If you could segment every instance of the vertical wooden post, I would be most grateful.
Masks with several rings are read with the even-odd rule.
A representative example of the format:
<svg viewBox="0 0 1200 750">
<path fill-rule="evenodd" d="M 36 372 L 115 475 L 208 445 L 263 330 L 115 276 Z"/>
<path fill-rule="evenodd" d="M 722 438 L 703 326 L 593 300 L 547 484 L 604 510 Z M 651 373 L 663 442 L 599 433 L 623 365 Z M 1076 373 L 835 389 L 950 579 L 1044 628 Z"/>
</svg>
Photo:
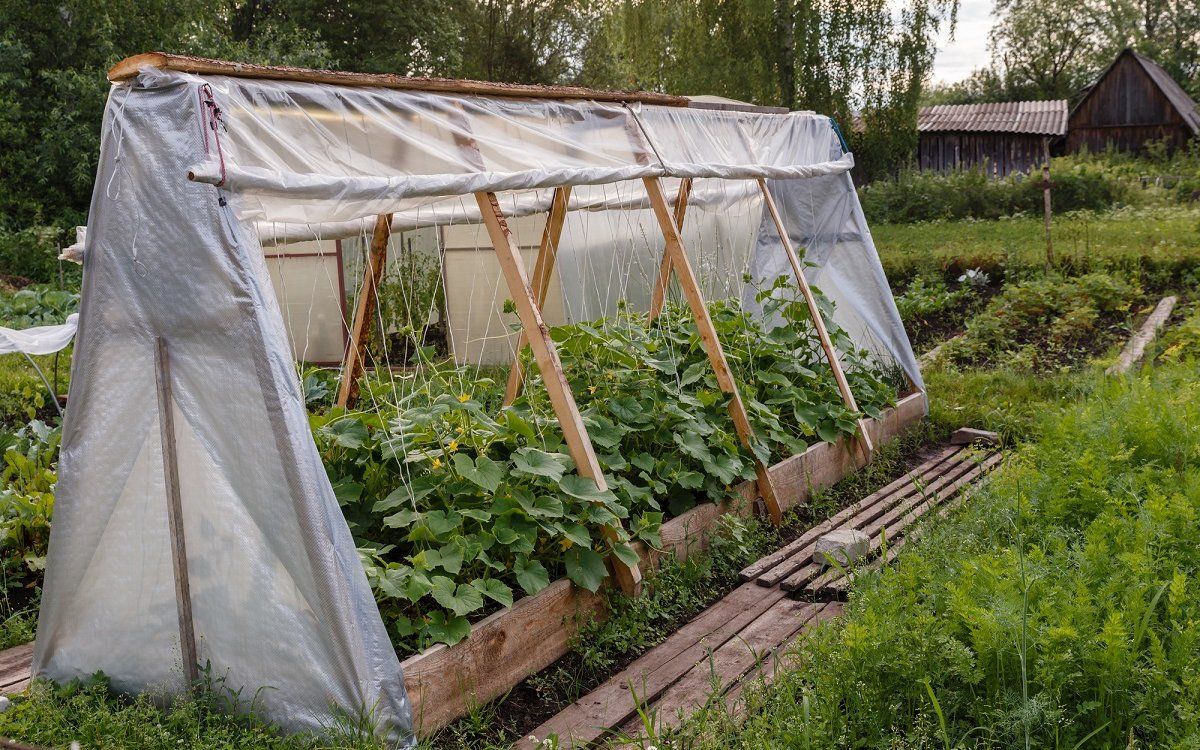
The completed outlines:
<svg viewBox="0 0 1200 750">
<path fill-rule="evenodd" d="M 378 290 L 386 264 L 391 228 L 392 214 L 377 216 L 367 260 L 364 266 L 363 281 L 358 297 L 352 325 L 350 341 L 345 355 L 336 403 L 340 407 L 351 407 L 356 400 L 359 392 L 358 380 L 364 370 L 365 353 L 374 320 Z"/>
<path fill-rule="evenodd" d="M 754 435 L 745 406 L 715 330 L 700 288 L 682 243 L 678 225 L 670 210 L 658 178 L 644 178 L 651 205 L 666 241 L 666 252 L 670 257 L 670 268 L 674 270 L 697 326 L 697 331 L 722 391 L 730 396 L 729 411 L 736 430 L 743 444 L 750 450 Z M 772 522 L 782 523 L 783 513 L 767 468 L 751 451 L 755 467 L 759 492 Z"/>
<path fill-rule="evenodd" d="M 607 486 L 585 426 L 563 372 L 557 353 L 525 272 L 519 248 L 512 236 L 494 193 L 478 192 L 475 196 L 495 250 L 502 271 L 557 418 L 562 428 L 569 452 L 575 462 L 577 474 L 594 481 L 602 492 Z M 640 591 L 641 575 L 637 565 L 630 566 L 611 555 L 610 561 L 619 586 L 626 594 L 635 595 Z M 603 530 L 604 537 L 614 544 L 618 535 L 616 529 L 606 526 Z"/>
<path fill-rule="evenodd" d="M 666 291 L 669 285 L 672 266 L 671 254 L 668 248 L 664 248 L 663 256 L 661 260 L 657 278 L 652 289 L 652 295 L 648 318 L 648 322 L 652 322 L 660 315 L 665 302 Z M 683 178 L 680 182 L 674 214 L 674 218 L 677 229 L 681 232 L 688 202 L 692 187 L 692 178 Z"/>
<path fill-rule="evenodd" d="M 803 296 L 808 307 L 823 350 L 834 375 L 835 380 L 844 404 L 848 409 L 857 412 L 858 408 L 819 309 L 815 296 L 807 280 L 773 198 L 770 193 L 765 179 L 759 178 L 757 182 L 763 195 L 765 204 L 770 214 Z M 864 459 L 869 460 L 873 447 L 864 420 L 859 419 L 859 442 L 865 454 Z"/>
<path fill-rule="evenodd" d="M 165 338 L 157 338 L 155 356 L 156 381 L 167 506 L 177 607 L 182 662 L 189 689 L 195 686 L 198 678 L 198 660 L 191 601 L 176 442 L 173 419 L 174 404 L 167 344 Z"/>
<path fill-rule="evenodd" d="M 539 309 L 544 306 L 554 269 L 560 240 L 568 209 L 571 186 L 555 188 L 550 209 L 533 271 L 532 286 Z M 513 402 L 520 393 L 524 383 L 524 371 L 521 361 L 521 355 L 528 343 L 528 336 L 523 328 L 519 334 L 512 365 L 509 374 L 503 404 L 507 406 Z"/>
<path fill-rule="evenodd" d="M 1052 216 L 1051 199 L 1050 162 L 1049 137 L 1044 137 L 1042 142 L 1043 150 L 1043 163 L 1042 167 L 1043 187 L 1044 221 L 1046 244 L 1046 257 L 1048 266 L 1052 266 L 1054 262 L 1051 231 L 1051 220 Z"/>
</svg>

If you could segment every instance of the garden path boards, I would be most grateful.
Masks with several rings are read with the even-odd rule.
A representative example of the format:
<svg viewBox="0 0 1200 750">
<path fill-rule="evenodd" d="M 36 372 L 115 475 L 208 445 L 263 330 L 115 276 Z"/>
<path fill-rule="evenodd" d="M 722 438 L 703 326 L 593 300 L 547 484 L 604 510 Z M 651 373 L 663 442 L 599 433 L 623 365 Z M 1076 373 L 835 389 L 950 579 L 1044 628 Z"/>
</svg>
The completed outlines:
<svg viewBox="0 0 1200 750">
<path fill-rule="evenodd" d="M 559 748 L 580 748 L 609 741 L 615 745 L 646 734 L 645 724 L 652 721 L 657 732 L 676 726 L 687 716 L 709 707 L 740 714 L 745 687 L 770 681 L 791 644 L 819 622 L 837 616 L 854 574 L 890 562 L 898 555 L 916 521 L 933 510 L 944 516 L 966 499 L 966 490 L 999 462 L 1002 455 L 992 446 L 976 446 L 950 444 L 937 448 L 927 460 L 897 480 L 853 504 L 742 571 L 743 584 L 610 679 L 522 738 L 515 747 L 533 750 L 547 737 L 558 736 Z M 816 539 L 835 529 L 858 529 L 870 537 L 870 551 L 856 570 L 824 569 L 812 562 Z M 995 435 L 974 431 L 965 438 L 996 442 Z"/>
</svg>

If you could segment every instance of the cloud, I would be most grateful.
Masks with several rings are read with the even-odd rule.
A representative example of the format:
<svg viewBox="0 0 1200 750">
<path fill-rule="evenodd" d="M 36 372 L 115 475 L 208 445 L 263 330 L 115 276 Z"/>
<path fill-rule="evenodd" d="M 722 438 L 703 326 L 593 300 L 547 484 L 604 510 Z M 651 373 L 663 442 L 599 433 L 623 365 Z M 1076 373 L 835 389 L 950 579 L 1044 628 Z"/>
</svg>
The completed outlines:
<svg viewBox="0 0 1200 750">
<path fill-rule="evenodd" d="M 938 51 L 935 58 L 933 80 L 937 83 L 952 83 L 965 79 L 975 70 L 988 64 L 990 59 L 987 47 L 989 32 L 993 24 L 992 12 L 993 0 L 961 0 L 958 13 L 958 21 L 953 41 L 949 37 L 948 30 L 942 32 L 937 41 Z"/>
</svg>

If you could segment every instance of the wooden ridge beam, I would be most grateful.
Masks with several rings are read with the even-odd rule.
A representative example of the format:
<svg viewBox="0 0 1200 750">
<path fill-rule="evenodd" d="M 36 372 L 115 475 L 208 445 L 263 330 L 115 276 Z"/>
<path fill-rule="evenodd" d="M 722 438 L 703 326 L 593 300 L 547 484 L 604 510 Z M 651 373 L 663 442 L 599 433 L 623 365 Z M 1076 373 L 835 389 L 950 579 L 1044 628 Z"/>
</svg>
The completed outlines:
<svg viewBox="0 0 1200 750">
<path fill-rule="evenodd" d="M 411 77 L 389 74 L 319 70 L 296 67 L 260 65 L 161 52 L 148 52 L 124 58 L 110 68 L 107 75 L 110 83 L 133 79 L 144 66 L 202 76 L 225 76 L 265 80 L 280 80 L 354 87 L 369 87 L 428 92 L 452 95 L 567 100 L 587 100 L 609 102 L 632 102 L 688 108 L 690 101 L 687 97 L 654 92 L 602 90 L 571 86 L 505 83 L 431 77 Z"/>
<path fill-rule="evenodd" d="M 607 489 L 606 481 L 569 385 L 563 372 L 557 352 L 525 272 L 520 250 L 510 231 L 495 194 L 490 192 L 480 192 L 475 195 L 504 277 L 534 357 L 578 474 L 595 482 L 600 492 Z M 638 565 L 629 565 L 610 554 L 609 560 L 619 587 L 627 594 L 636 595 L 640 590 L 642 577 Z M 606 525 L 601 532 L 610 543 L 617 544 L 619 534 L 616 528 Z"/>
</svg>

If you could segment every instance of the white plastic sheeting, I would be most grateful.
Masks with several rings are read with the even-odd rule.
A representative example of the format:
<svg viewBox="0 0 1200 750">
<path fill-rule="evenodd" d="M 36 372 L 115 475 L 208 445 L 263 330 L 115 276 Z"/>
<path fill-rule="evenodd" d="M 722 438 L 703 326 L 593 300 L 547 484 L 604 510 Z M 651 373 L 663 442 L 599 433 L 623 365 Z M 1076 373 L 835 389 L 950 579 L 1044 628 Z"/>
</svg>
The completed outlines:
<svg viewBox="0 0 1200 750">
<path fill-rule="evenodd" d="M 237 221 L 212 186 L 187 182 L 183 173 L 205 153 L 196 84 L 158 77 L 149 88 L 115 87 L 106 111 L 98 176 L 90 212 L 79 330 L 61 453 L 55 512 L 34 659 L 34 673 L 62 681 L 103 670 L 119 690 L 178 693 L 184 690 L 155 379 L 155 342 L 164 337 L 170 353 L 185 538 L 199 661 L 264 714 L 287 728 L 319 730 L 332 724 L 337 706 L 353 715 L 367 710 L 399 744 L 411 740 L 411 718 L 400 670 L 354 545 L 313 442 L 290 348 L 254 226 Z"/>
<path fill-rule="evenodd" d="M 21 353 L 32 355 L 41 355 L 50 354 L 61 350 L 70 344 L 74 337 L 78 326 L 78 313 L 71 313 L 63 324 L 32 327 L 25 329 L 15 329 L 0 327 L 0 354 Z"/>
<path fill-rule="evenodd" d="M 371 711 L 382 729 L 400 743 L 411 742 L 411 718 L 400 669 L 311 435 L 285 328 L 263 255 L 263 243 L 352 236 L 370 226 L 374 214 L 394 213 L 397 228 L 479 222 L 469 191 L 509 189 L 502 202 L 514 216 L 545 212 L 553 186 L 575 185 L 557 273 L 566 321 L 611 314 L 620 298 L 645 305 L 663 247 L 638 177 L 662 177 L 672 193 L 681 177 L 698 177 L 682 235 L 709 297 L 747 297 L 752 283 L 787 273 L 786 261 L 753 179 L 769 178 L 794 240 L 816 266 L 813 278 L 838 305 L 834 319 L 882 357 L 901 364 L 916 384 L 920 377 L 846 172 L 852 163 L 829 119 L 808 113 L 763 114 L 538 100 L 508 100 L 177 74 L 146 70 L 137 83 L 115 86 L 106 112 L 100 166 L 86 241 L 83 299 L 35 660 L 35 673 L 61 680 L 105 670 L 119 689 L 183 690 L 153 353 L 160 336 L 170 348 L 185 530 L 199 657 L 229 688 L 256 698 L 258 711 L 289 729 L 318 729 L 332 722 L 334 708 Z"/>
</svg>

